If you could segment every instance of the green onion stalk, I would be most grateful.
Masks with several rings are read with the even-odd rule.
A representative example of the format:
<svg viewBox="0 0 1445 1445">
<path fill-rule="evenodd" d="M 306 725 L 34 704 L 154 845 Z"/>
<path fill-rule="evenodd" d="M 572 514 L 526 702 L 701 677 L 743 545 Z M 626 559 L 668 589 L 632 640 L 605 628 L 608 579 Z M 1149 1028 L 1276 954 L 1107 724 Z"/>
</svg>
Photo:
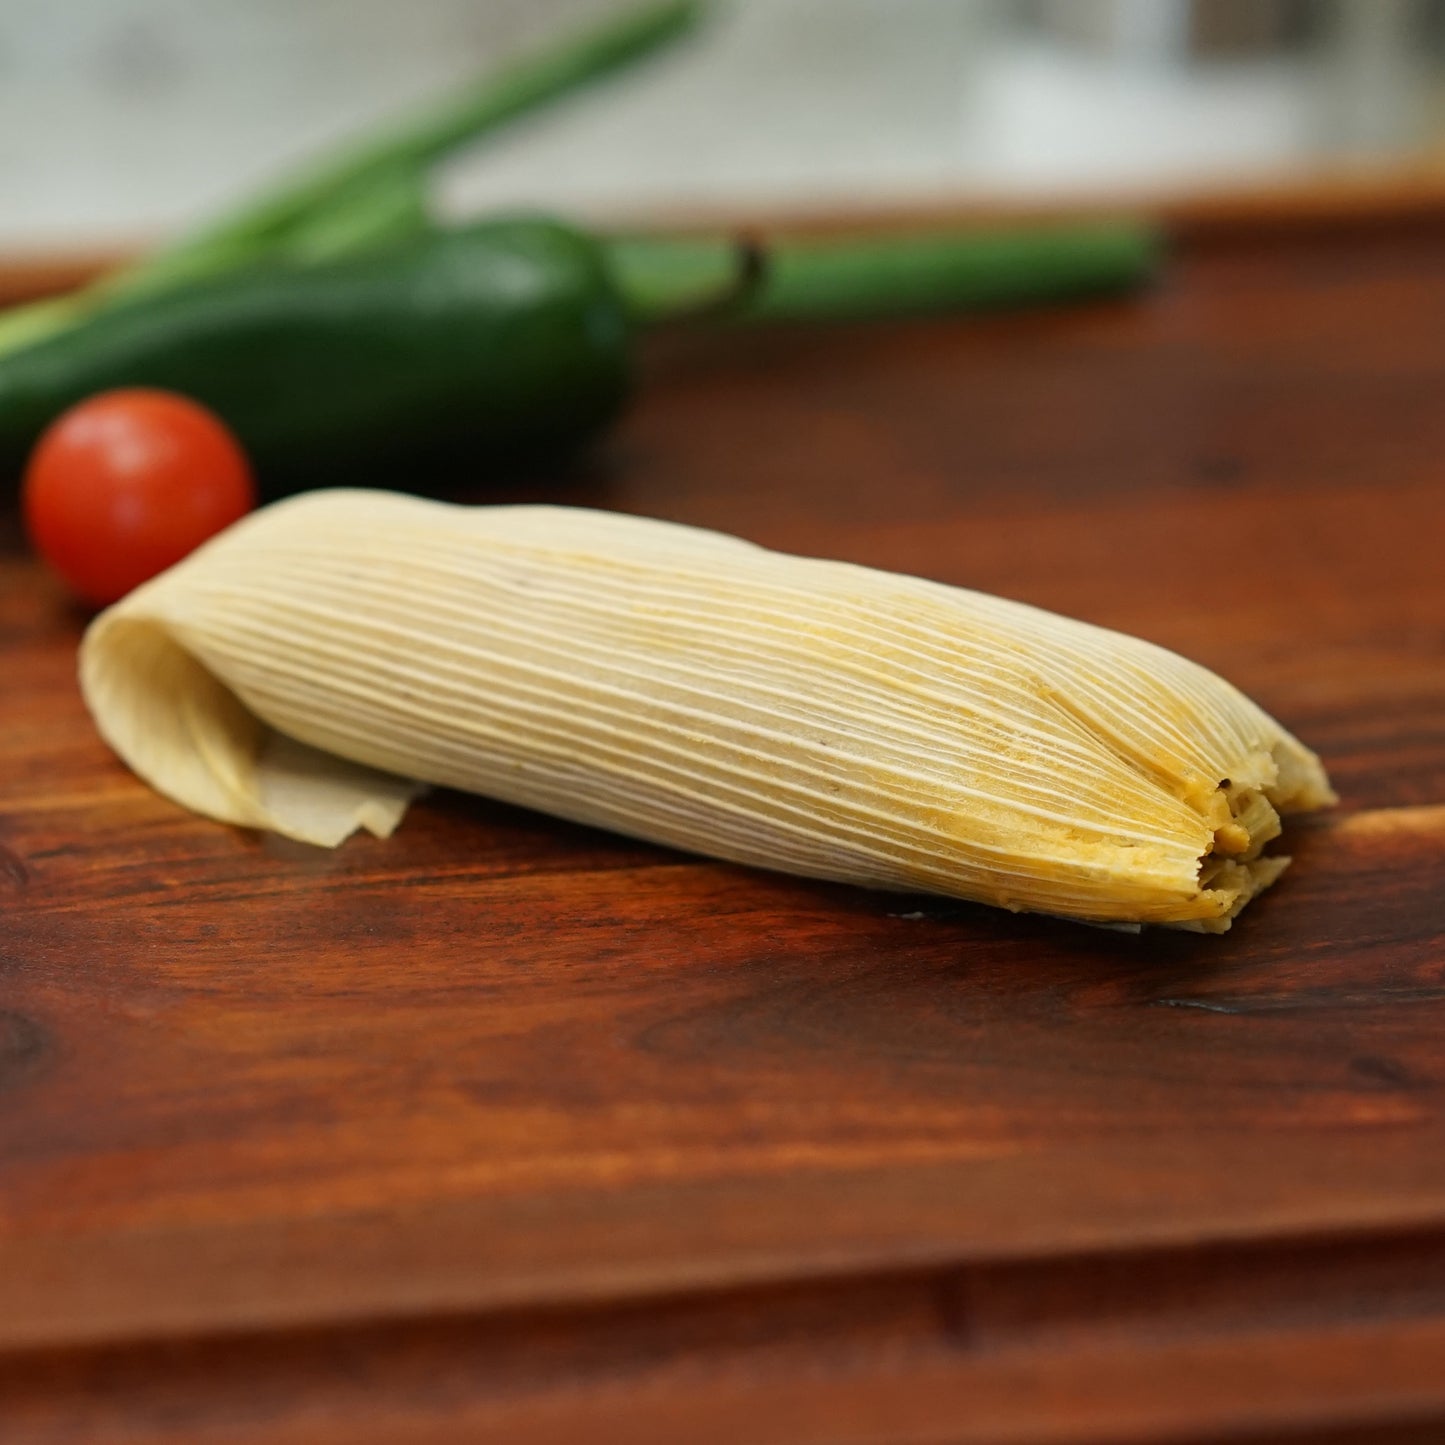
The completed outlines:
<svg viewBox="0 0 1445 1445">
<path fill-rule="evenodd" d="M 689 32 L 702 14 L 700 0 L 666 0 L 633 11 L 477 81 L 408 120 L 393 123 L 380 134 L 352 146 L 172 244 L 102 278 L 77 293 L 25 305 L 0 315 L 0 355 L 8 354 L 61 331 L 105 307 L 250 266 L 279 261 L 304 264 L 355 254 L 420 233 L 431 223 L 425 200 L 431 168 L 455 151 L 634 64 Z"/>
</svg>

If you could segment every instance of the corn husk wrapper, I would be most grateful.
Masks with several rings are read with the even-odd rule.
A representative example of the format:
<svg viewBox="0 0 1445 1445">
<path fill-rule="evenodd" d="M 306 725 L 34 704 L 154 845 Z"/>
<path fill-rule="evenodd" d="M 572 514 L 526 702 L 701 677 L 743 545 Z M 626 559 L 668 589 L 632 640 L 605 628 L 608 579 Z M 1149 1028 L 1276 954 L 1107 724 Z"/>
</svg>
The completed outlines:
<svg viewBox="0 0 1445 1445">
<path fill-rule="evenodd" d="M 1097 922 L 1158 923 L 1220 931 L 1286 864 L 1260 851 L 1280 832 L 1280 814 L 1334 801 L 1320 761 L 1248 698 L 1211 672 L 1154 645 L 999 598 L 843 563 L 782 555 L 718 533 L 608 513 L 540 506 L 466 508 L 369 490 L 308 493 L 257 512 L 95 619 L 81 647 L 81 685 L 101 733 L 137 773 L 176 802 L 216 819 L 331 847 L 359 828 L 388 835 L 420 783 L 443 784 L 719 858 L 886 889 L 926 891 Z"/>
</svg>

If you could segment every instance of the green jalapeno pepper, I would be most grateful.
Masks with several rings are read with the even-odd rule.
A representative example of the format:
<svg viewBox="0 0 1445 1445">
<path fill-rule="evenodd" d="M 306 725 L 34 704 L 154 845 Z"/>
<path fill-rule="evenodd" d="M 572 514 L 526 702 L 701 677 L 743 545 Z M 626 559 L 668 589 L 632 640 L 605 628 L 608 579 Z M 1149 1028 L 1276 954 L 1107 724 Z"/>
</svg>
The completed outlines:
<svg viewBox="0 0 1445 1445">
<path fill-rule="evenodd" d="M 630 325 L 598 244 L 573 229 L 545 220 L 514 220 L 441 233 L 389 250 L 318 267 L 278 267 L 238 273 L 112 308 L 56 337 L 0 360 L 0 445 L 9 471 L 53 417 L 87 396 L 119 386 L 158 387 L 183 393 L 219 414 L 247 446 L 266 491 L 389 472 L 404 486 L 406 469 L 461 446 L 489 455 L 541 443 L 568 444 L 612 417 L 626 393 Z"/>
</svg>

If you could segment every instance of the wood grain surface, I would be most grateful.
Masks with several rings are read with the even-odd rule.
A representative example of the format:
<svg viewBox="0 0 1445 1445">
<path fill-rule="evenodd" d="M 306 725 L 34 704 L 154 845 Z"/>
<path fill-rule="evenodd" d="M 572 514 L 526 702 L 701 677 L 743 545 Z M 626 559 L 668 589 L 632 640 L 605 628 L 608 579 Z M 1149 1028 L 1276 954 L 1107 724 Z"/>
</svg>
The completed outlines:
<svg viewBox="0 0 1445 1445">
<path fill-rule="evenodd" d="M 13 515 L 0 524 L 0 1441 L 38 1442 L 592 1442 L 805 1445 L 1042 1442 L 1426 1442 L 1445 1434 L 1445 224 L 1192 239 L 1148 296 L 1023 316 L 665 339 L 648 353 L 638 406 L 610 440 L 571 471 L 474 485 L 475 498 L 550 497 L 718 526 L 761 541 L 993 590 L 1152 638 L 1225 673 L 1325 755 L 1344 800 L 1336 813 L 1289 829 L 1296 867 L 1223 938 L 1111 933 L 935 900 L 878 895 L 714 864 L 453 794 L 429 798 L 392 839 L 319 852 L 202 822 L 149 793 L 95 737 L 73 682 L 80 617 L 20 551 Z"/>
</svg>

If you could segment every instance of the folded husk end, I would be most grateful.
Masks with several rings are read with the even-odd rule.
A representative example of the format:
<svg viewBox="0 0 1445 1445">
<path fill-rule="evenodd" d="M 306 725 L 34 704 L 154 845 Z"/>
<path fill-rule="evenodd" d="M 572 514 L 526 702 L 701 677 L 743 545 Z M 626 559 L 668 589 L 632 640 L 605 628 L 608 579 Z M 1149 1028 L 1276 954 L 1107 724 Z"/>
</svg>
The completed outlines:
<svg viewBox="0 0 1445 1445">
<path fill-rule="evenodd" d="M 111 612 L 101 615 L 87 634 L 80 661 L 81 688 L 102 736 L 135 773 L 170 800 L 216 821 L 277 833 L 314 846 L 335 847 L 359 829 L 388 838 L 423 785 L 308 746 L 264 724 L 162 624 Z"/>
</svg>

